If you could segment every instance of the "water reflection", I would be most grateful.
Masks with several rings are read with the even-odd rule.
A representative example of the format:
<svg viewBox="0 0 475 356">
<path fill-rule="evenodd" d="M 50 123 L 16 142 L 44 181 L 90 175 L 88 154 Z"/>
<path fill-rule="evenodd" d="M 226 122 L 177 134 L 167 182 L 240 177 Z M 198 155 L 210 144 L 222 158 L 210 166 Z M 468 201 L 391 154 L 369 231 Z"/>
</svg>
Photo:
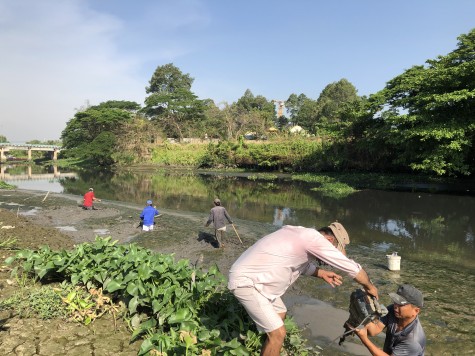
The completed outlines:
<svg viewBox="0 0 475 356">
<path fill-rule="evenodd" d="M 21 189 L 42 190 L 61 193 L 64 190 L 60 180 L 64 178 L 73 178 L 77 177 L 76 173 L 61 171 L 56 165 L 46 166 L 42 166 L 31 164 L 5 164 L 3 162 L 0 166 L 0 179 Z"/>
<path fill-rule="evenodd" d="M 233 218 L 249 220 L 265 223 L 278 227 L 287 224 L 311 227 L 321 227 L 335 220 L 344 223 L 350 233 L 352 244 L 365 246 L 387 252 L 397 251 L 402 255 L 417 260 L 423 260 L 429 254 L 441 263 L 450 263 L 475 270 L 475 263 L 472 257 L 475 249 L 474 238 L 475 197 L 437 194 L 364 190 L 339 200 L 332 199 L 310 190 L 311 186 L 302 182 L 294 182 L 288 179 L 270 181 L 258 181 L 236 176 L 197 174 L 190 172 L 163 171 L 137 172 L 105 173 L 90 174 L 81 172 L 77 179 L 65 179 L 61 181 L 66 192 L 81 195 L 91 186 L 104 199 L 132 202 L 142 205 L 148 198 L 156 201 L 159 208 L 200 212 L 206 216 L 212 206 L 213 198 L 218 196 Z"/>
<path fill-rule="evenodd" d="M 291 210 L 288 208 L 284 208 L 279 207 L 275 208 L 273 224 L 274 226 L 281 227 L 284 225 L 285 220 L 289 218 L 291 213 Z"/>
</svg>

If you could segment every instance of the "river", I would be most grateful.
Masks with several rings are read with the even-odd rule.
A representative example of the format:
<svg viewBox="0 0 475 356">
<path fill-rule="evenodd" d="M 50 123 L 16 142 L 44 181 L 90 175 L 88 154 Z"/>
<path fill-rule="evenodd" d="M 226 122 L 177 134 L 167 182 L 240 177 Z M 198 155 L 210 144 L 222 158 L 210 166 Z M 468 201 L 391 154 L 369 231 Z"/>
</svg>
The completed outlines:
<svg viewBox="0 0 475 356">
<path fill-rule="evenodd" d="M 475 196 L 368 190 L 359 191 L 341 199 L 330 198 L 311 190 L 311 185 L 286 179 L 257 179 L 256 175 L 199 174 L 192 171 L 149 170 L 137 172 L 60 174 L 34 179 L 35 171 L 26 180 L 16 179 L 13 170 L 6 181 L 21 188 L 77 194 L 79 199 L 89 187 L 93 187 L 97 197 L 107 200 L 145 204 L 146 199 L 153 199 L 158 208 L 186 211 L 202 212 L 205 218 L 215 197 L 219 197 L 233 218 L 254 221 L 277 228 L 285 224 L 320 227 L 337 220 L 344 224 L 351 237 L 348 254 L 368 270 L 373 281 L 379 288 L 382 302 L 389 304 L 387 293 L 395 290 L 400 283 L 411 283 L 423 291 L 426 303 L 420 317 L 428 338 L 427 355 L 464 355 L 475 354 L 475 258 Z M 302 322 L 308 323 L 309 313 L 318 316 L 318 300 L 324 300 L 341 313 L 348 307 L 349 295 L 356 287 L 354 283 L 347 283 L 336 289 L 315 286 L 308 279 L 300 278 L 296 288 L 306 297 L 302 300 L 290 300 L 295 317 Z M 401 256 L 401 271 L 388 271 L 386 255 L 396 252 Z M 313 330 L 306 333 L 320 345 L 329 344 L 330 340 L 324 331 L 315 334 Z M 331 351 L 326 351 L 328 355 L 365 354 L 355 349 L 340 349 L 331 345 Z M 18 176 L 26 174 L 18 168 Z"/>
</svg>

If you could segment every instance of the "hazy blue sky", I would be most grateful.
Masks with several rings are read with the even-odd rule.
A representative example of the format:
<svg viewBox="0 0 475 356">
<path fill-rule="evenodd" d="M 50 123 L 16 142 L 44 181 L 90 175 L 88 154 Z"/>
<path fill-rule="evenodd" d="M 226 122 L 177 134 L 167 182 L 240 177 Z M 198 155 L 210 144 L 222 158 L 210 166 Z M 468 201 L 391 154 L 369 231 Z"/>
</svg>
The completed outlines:
<svg viewBox="0 0 475 356">
<path fill-rule="evenodd" d="M 0 135 L 4 135 L 11 141 L 58 139 L 68 120 L 74 116 L 75 110 L 88 102 L 92 105 L 108 100 L 132 100 L 142 104 L 146 96 L 145 88 L 157 66 L 172 63 L 195 79 L 192 89 L 201 99 L 210 98 L 217 102 L 235 102 L 248 89 L 269 99 L 286 100 L 291 93 L 303 93 L 315 100 L 326 85 L 346 77 L 355 86 L 360 95 L 368 95 L 382 89 L 387 81 L 414 65 L 418 65 L 456 49 L 458 36 L 475 28 L 475 1 L 471 0 L 366 0 L 321 1 L 317 0 L 272 1 L 180 0 L 0 0 Z"/>
</svg>

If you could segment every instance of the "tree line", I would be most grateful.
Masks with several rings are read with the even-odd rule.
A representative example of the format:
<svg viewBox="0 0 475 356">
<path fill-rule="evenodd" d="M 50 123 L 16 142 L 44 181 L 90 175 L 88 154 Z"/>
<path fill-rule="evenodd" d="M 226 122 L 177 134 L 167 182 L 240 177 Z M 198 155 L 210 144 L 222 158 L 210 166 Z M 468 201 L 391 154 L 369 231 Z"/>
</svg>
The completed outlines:
<svg viewBox="0 0 475 356">
<path fill-rule="evenodd" d="M 80 109 L 68 122 L 61 136 L 66 156 L 85 160 L 101 165 L 149 160 L 155 146 L 168 137 L 180 140 L 186 137 L 207 138 L 233 142 L 250 132 L 257 138 L 268 138 L 268 143 L 289 138 L 291 128 L 297 125 L 303 129 L 300 133 L 307 140 L 316 140 L 321 143 L 326 160 L 334 160 L 333 169 L 342 171 L 409 172 L 443 176 L 468 176 L 475 170 L 475 28 L 459 37 L 456 49 L 447 54 L 428 61 L 423 65 L 415 65 L 387 82 L 383 89 L 368 96 L 359 96 L 354 85 L 345 79 L 327 85 L 316 99 L 293 93 L 285 101 L 286 113 L 278 117 L 275 102 L 260 95 L 255 95 L 248 89 L 235 103 L 216 103 L 211 99 L 200 99 L 192 91 L 193 78 L 171 63 L 157 67 L 145 89 L 147 94 L 143 106 L 134 102 L 113 100 Z"/>
</svg>

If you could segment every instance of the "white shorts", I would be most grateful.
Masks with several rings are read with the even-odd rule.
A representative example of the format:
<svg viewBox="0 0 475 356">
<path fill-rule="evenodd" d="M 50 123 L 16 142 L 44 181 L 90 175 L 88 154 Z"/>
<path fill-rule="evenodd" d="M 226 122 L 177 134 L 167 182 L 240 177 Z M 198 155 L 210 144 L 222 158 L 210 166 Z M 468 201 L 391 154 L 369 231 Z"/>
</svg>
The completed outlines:
<svg viewBox="0 0 475 356">
<path fill-rule="evenodd" d="M 152 225 L 143 225 L 143 231 L 152 231 L 154 227 L 153 223 Z"/>
<path fill-rule="evenodd" d="M 226 226 L 223 227 L 218 229 L 215 230 L 218 231 L 226 231 Z"/>
<path fill-rule="evenodd" d="M 244 307 L 249 315 L 256 324 L 258 330 L 267 333 L 278 329 L 284 325 L 283 321 L 279 313 L 286 313 L 287 309 L 281 299 L 282 298 L 277 298 L 273 301 L 270 300 L 257 291 L 254 287 L 240 287 L 231 291 Z"/>
</svg>

